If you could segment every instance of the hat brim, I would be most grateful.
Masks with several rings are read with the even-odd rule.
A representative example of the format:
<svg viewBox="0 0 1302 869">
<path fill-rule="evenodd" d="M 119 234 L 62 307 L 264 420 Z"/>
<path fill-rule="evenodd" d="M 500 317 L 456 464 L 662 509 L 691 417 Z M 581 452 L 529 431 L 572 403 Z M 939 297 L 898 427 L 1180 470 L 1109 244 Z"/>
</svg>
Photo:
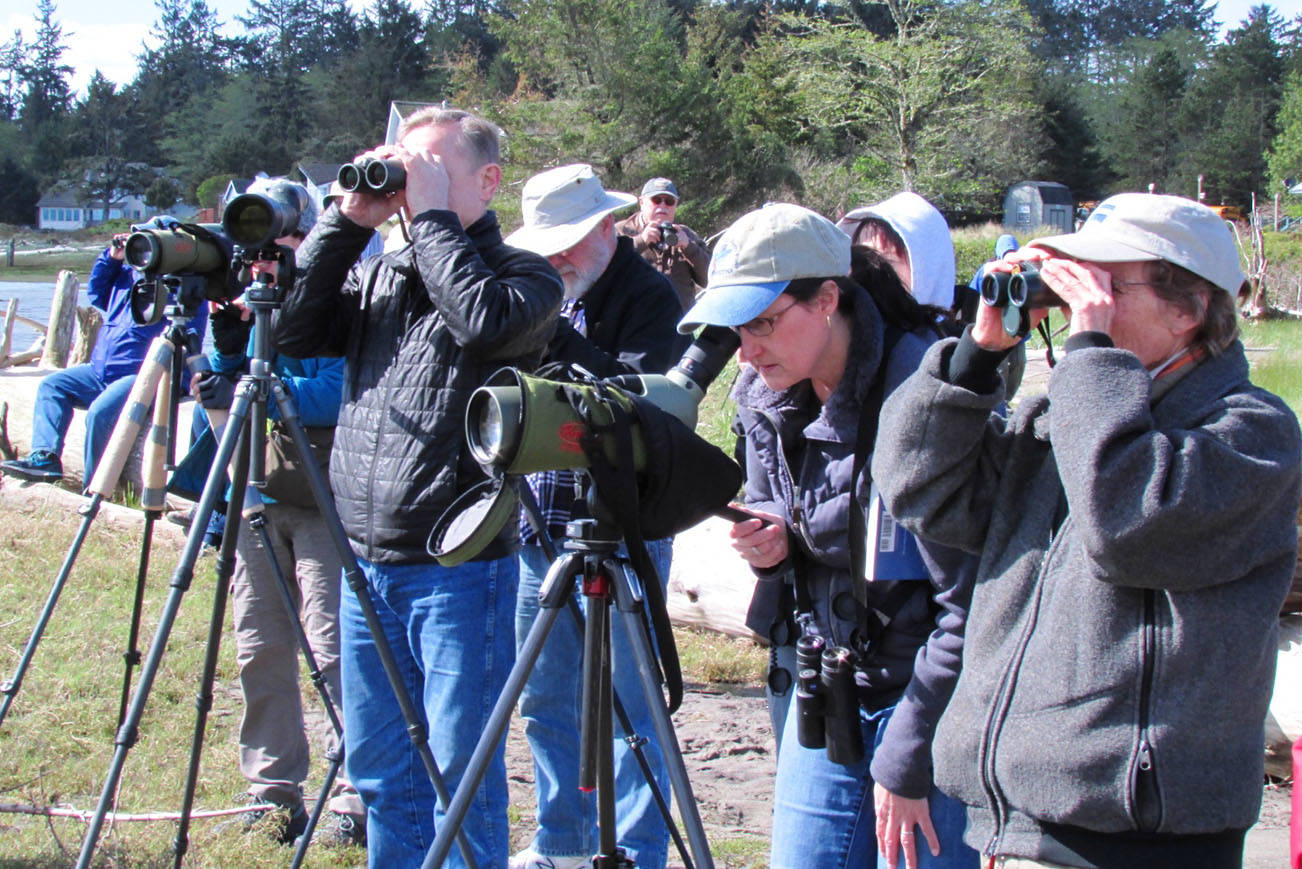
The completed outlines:
<svg viewBox="0 0 1302 869">
<path fill-rule="evenodd" d="M 688 335 L 703 325 L 713 325 L 735 327 L 749 322 L 764 312 L 790 284 L 789 280 L 774 282 L 720 286 L 706 290 L 678 324 L 678 332 Z"/>
<path fill-rule="evenodd" d="M 606 190 L 604 199 L 596 209 L 574 220 L 551 226 L 523 226 L 505 238 L 504 242 L 508 245 L 529 251 L 544 257 L 549 257 L 563 252 L 574 246 L 590 233 L 607 214 L 637 204 L 637 198 L 629 194 Z"/>
<path fill-rule="evenodd" d="M 1090 232 L 1068 234 L 1033 240 L 1028 246 L 1046 247 L 1075 259 L 1096 262 L 1137 262 L 1162 260 L 1160 256 L 1144 251 L 1113 238 Z"/>
</svg>

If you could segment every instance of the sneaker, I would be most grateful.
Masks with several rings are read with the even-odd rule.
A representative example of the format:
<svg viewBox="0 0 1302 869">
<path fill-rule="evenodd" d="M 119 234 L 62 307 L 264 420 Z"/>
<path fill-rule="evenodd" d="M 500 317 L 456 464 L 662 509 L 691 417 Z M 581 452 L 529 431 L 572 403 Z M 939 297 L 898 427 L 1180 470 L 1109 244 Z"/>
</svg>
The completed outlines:
<svg viewBox="0 0 1302 869">
<path fill-rule="evenodd" d="M 166 513 L 165 518 L 169 523 L 177 525 L 188 530 L 193 520 L 194 514 L 194 508 L 182 510 L 174 510 Z"/>
<path fill-rule="evenodd" d="M 27 459 L 18 459 L 0 462 L 0 471 L 23 480 L 35 482 L 57 482 L 63 478 L 61 461 L 58 455 L 46 450 L 36 450 L 29 455 Z"/>
<path fill-rule="evenodd" d="M 218 833 L 236 829 L 243 834 L 255 831 L 264 832 L 274 841 L 280 844 L 291 844 L 306 830 L 308 816 L 301 801 L 292 806 L 266 801 L 246 792 L 237 797 L 237 801 L 250 807 L 214 829 Z"/>
<path fill-rule="evenodd" d="M 366 846 L 366 830 L 364 818 L 327 809 L 313 832 L 312 845 L 324 845 L 328 847 L 357 846 Z"/>
<path fill-rule="evenodd" d="M 583 869 L 591 866 L 592 861 L 590 857 L 582 856 L 565 856 L 543 855 L 539 854 L 530 847 L 523 850 L 510 857 L 508 864 L 509 869 Z"/>
</svg>

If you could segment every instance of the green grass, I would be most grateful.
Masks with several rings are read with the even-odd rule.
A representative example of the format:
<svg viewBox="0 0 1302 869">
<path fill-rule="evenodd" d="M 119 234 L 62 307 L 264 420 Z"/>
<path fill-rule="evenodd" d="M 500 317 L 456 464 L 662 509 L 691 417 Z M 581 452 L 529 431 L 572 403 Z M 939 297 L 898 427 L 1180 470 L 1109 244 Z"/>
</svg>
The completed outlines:
<svg viewBox="0 0 1302 869">
<path fill-rule="evenodd" d="M 1243 341 L 1248 350 L 1252 382 L 1280 396 L 1297 415 L 1302 416 L 1302 320 L 1282 319 L 1257 320 L 1241 323 Z"/>
<path fill-rule="evenodd" d="M 4 257 L 0 253 L 0 282 L 9 281 L 30 282 L 54 282 L 60 270 L 70 270 L 76 273 L 80 281 L 85 284 L 99 251 L 74 251 L 68 252 L 21 254 L 15 256 L 13 266 L 6 266 Z M 4 297 L 3 284 L 0 283 L 0 298 Z"/>
<path fill-rule="evenodd" d="M 138 535 L 114 532 L 103 522 L 94 523 L 0 734 L 0 802 L 40 807 L 71 806 L 89 813 L 94 811 L 113 753 L 125 647 L 139 548 Z M 185 595 L 141 723 L 140 740 L 127 754 L 116 807 L 123 812 L 176 812 L 181 804 L 195 716 L 195 703 L 213 600 L 213 561 L 204 557 L 196 567 L 192 589 Z M 5 507 L 0 525 L 0 550 L 5 553 L 4 581 L 0 587 L 0 679 L 11 675 L 78 526 L 80 518 L 51 508 L 32 513 Z M 237 729 L 241 708 L 230 630 L 222 646 L 195 804 L 199 809 L 228 808 L 245 786 L 237 767 Z M 81 820 L 0 813 L 0 866 L 68 866 L 75 860 L 87 827 Z M 195 819 L 191 824 L 189 866 L 283 867 L 293 853 L 263 837 L 216 829 L 223 819 Z M 120 822 L 104 829 L 97 852 L 96 866 L 170 866 L 175 821 Z M 179 552 L 159 541 L 151 555 L 140 647 L 146 654 Z M 364 860 L 360 849 L 310 848 L 306 865 L 320 867 L 353 866 Z M 325 767 L 319 765 L 308 785 L 310 795 L 319 785 Z M 317 709 L 318 700 L 307 698 L 306 708 Z"/>
<path fill-rule="evenodd" d="M 712 632 L 683 627 L 675 627 L 674 634 L 685 680 L 700 683 L 762 685 L 768 658 L 768 650 L 749 639 L 731 637 Z"/>
</svg>

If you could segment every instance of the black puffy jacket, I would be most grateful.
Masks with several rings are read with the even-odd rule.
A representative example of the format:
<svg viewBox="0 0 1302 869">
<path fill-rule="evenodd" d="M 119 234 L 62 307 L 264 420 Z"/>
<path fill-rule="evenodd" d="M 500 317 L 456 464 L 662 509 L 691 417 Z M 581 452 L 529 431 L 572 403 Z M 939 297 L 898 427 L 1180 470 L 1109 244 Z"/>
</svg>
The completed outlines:
<svg viewBox="0 0 1302 869">
<path fill-rule="evenodd" d="M 278 350 L 294 357 L 344 356 L 347 367 L 329 474 L 342 524 L 359 556 L 374 563 L 432 562 L 425 547 L 430 528 L 453 499 L 485 476 L 465 446 L 464 419 L 468 396 L 501 366 L 535 367 L 553 331 L 562 296 L 560 277 L 542 257 L 504 245 L 495 214 L 490 211 L 464 231 L 452 211 L 429 210 L 410 221 L 411 245 L 354 265 L 373 232 L 329 208 L 298 250 L 299 274 L 279 313 L 275 331 Z M 494 558 L 509 554 L 516 534 L 509 522 L 497 540 L 477 557 Z"/>
</svg>

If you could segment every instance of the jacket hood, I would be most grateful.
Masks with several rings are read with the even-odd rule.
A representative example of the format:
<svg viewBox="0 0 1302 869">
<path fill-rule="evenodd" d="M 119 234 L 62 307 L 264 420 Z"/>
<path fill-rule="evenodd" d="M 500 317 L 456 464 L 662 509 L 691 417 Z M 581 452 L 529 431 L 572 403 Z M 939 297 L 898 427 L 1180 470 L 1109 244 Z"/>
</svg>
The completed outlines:
<svg viewBox="0 0 1302 869">
<path fill-rule="evenodd" d="M 859 224 L 866 218 L 875 217 L 888 223 L 904 241 L 912 273 L 911 293 L 920 303 L 948 309 L 953 306 L 956 277 L 955 253 L 947 222 L 938 210 L 918 194 L 906 191 L 895 195 L 875 205 L 857 207 L 846 213 L 836 225 L 852 237 Z"/>
</svg>

